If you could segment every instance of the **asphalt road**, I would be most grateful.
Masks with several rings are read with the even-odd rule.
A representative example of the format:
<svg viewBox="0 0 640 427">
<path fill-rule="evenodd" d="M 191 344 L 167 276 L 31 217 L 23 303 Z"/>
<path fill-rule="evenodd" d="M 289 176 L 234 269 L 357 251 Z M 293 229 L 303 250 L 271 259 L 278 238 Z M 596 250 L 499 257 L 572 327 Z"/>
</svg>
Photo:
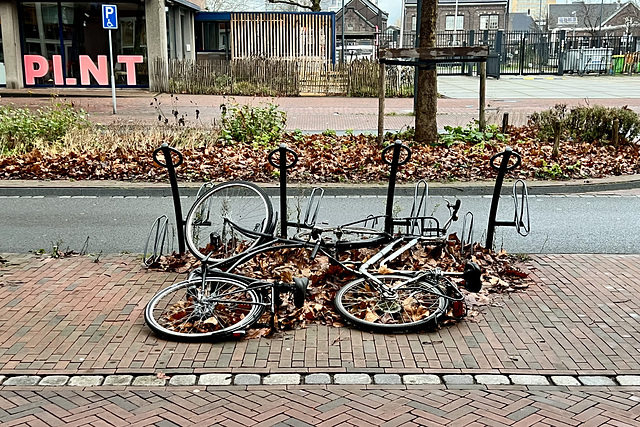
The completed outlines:
<svg viewBox="0 0 640 427">
<path fill-rule="evenodd" d="M 63 249 L 80 250 L 89 237 L 89 252 L 98 253 L 142 252 L 151 225 L 156 217 L 165 213 L 174 223 L 172 199 L 168 197 L 123 196 L 119 197 L 70 196 L 38 197 L 0 197 L 0 252 L 23 253 L 42 249 L 49 253 L 55 243 Z M 496 228 L 495 247 L 504 249 L 511 253 L 640 253 L 640 241 L 637 237 L 640 224 L 640 195 L 624 192 L 614 195 L 591 194 L 551 195 L 536 195 L 529 198 L 531 224 L 531 234 L 526 237 L 519 236 L 513 228 Z M 335 225 L 364 217 L 369 214 L 377 215 L 384 213 L 385 198 L 378 196 L 333 196 L 326 194 L 318 219 Z M 487 196 L 461 196 L 461 212 L 473 211 L 475 222 L 474 240 L 484 244 L 491 198 Z M 427 213 L 446 219 L 446 197 L 431 196 Z M 513 198 L 502 196 L 498 220 L 513 220 Z M 412 197 L 398 197 L 393 210 L 405 216 L 410 210 Z M 289 204 L 290 218 L 295 217 L 296 205 L 306 203 L 302 197 L 292 197 Z M 183 197 L 185 215 L 194 198 Z M 460 233 L 462 220 L 452 225 L 451 230 Z M 278 206 L 278 198 L 273 198 L 274 209 Z"/>
</svg>

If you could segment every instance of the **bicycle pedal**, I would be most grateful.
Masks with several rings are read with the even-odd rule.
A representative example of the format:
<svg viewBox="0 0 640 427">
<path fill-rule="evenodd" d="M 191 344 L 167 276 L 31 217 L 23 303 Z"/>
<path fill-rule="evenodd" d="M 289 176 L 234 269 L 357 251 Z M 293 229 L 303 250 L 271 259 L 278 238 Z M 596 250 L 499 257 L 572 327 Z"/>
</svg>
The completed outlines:
<svg viewBox="0 0 640 427">
<path fill-rule="evenodd" d="M 466 309 L 464 301 L 453 301 L 452 306 L 452 310 L 454 318 L 455 317 L 464 317 L 466 314 Z"/>
</svg>

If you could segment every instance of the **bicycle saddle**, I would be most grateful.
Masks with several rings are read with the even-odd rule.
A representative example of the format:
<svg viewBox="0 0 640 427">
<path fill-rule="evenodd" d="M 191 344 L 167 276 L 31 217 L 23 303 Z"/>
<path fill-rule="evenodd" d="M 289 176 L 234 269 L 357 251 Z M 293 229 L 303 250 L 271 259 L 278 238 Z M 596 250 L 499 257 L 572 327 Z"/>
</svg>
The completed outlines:
<svg viewBox="0 0 640 427">
<path fill-rule="evenodd" d="M 303 278 L 293 277 L 293 284 L 295 289 L 294 292 L 294 303 L 297 308 L 303 307 L 305 301 L 306 293 L 309 282 L 309 278 Z"/>
<path fill-rule="evenodd" d="M 480 291 L 482 287 L 481 274 L 481 269 L 479 265 L 472 261 L 468 261 L 465 265 L 463 276 L 465 283 L 465 287 L 468 291 L 476 293 Z"/>
</svg>

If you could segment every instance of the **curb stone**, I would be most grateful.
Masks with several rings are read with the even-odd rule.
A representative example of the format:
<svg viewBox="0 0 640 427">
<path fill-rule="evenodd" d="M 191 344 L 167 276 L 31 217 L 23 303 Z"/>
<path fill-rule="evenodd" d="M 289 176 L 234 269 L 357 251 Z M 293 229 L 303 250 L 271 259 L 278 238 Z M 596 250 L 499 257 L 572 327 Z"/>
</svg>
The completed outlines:
<svg viewBox="0 0 640 427">
<path fill-rule="evenodd" d="M 443 379 L 446 385 L 470 385 L 474 384 L 474 377 L 471 375 L 443 375 Z"/>
<path fill-rule="evenodd" d="M 571 376 L 551 376 L 551 380 L 554 385 L 559 386 L 579 386 L 581 385 L 580 381 L 576 378 Z"/>
<path fill-rule="evenodd" d="M 110 375 L 105 378 L 103 385 L 108 386 L 126 386 L 131 385 L 133 379 L 133 375 Z"/>
<path fill-rule="evenodd" d="M 342 373 L 338 374 L 320 373 L 303 374 L 295 373 L 250 374 L 244 373 L 233 374 L 224 373 L 222 374 L 182 374 L 168 375 L 169 380 L 152 375 L 135 375 L 121 374 L 104 376 L 100 375 L 0 375 L 0 386 L 64 386 L 85 387 L 108 386 L 138 386 L 151 387 L 178 386 L 191 386 L 268 385 L 297 385 L 301 384 L 316 385 L 433 385 L 456 386 L 478 385 L 491 386 L 502 385 L 575 387 L 576 386 L 599 386 L 603 387 L 618 386 L 640 386 L 640 375 L 558 375 L 482 374 L 395 374 Z"/>
<path fill-rule="evenodd" d="M 579 376 L 578 378 L 581 383 L 586 386 L 613 386 L 617 383 L 612 379 L 608 377 L 602 376 Z"/>
<path fill-rule="evenodd" d="M 65 386 L 69 382 L 70 378 L 69 376 L 63 375 L 50 375 L 52 376 L 47 376 L 42 379 L 39 383 L 40 386 Z"/>
<path fill-rule="evenodd" d="M 103 376 L 78 376 L 74 377 L 71 377 L 68 382 L 69 386 L 93 387 L 102 385 L 104 378 Z"/>
<path fill-rule="evenodd" d="M 538 386 L 545 386 L 550 385 L 549 380 L 545 376 L 541 375 L 511 375 L 511 380 L 515 385 Z"/>
<path fill-rule="evenodd" d="M 17 376 L 15 377 L 10 377 L 3 382 L 3 385 L 10 386 L 34 386 L 38 384 L 42 377 L 38 376 Z"/>
<path fill-rule="evenodd" d="M 191 386 L 196 385 L 197 380 L 197 376 L 195 375 L 175 375 L 170 378 L 169 383 L 170 386 Z"/>
</svg>

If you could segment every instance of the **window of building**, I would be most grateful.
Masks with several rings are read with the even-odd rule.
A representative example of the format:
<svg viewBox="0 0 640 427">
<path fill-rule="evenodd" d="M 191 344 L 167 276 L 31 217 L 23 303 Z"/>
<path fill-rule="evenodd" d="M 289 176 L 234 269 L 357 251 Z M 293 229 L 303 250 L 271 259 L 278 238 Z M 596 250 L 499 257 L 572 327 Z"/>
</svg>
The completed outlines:
<svg viewBox="0 0 640 427">
<path fill-rule="evenodd" d="M 109 30 L 102 29 L 102 11 L 100 3 L 69 2 L 60 3 L 42 2 L 24 2 L 19 4 L 20 21 L 22 26 L 23 55 L 40 55 L 48 61 L 49 71 L 45 76 L 34 79 L 36 85 L 54 85 L 54 55 L 60 55 L 61 59 L 63 81 L 67 84 L 72 79 L 76 79 L 76 85 L 80 85 L 80 55 L 86 55 L 97 65 L 98 55 L 109 55 Z M 118 30 L 112 30 L 114 55 L 143 55 L 144 63 L 135 65 L 137 85 L 148 85 L 146 38 L 146 29 L 143 3 L 117 2 L 118 14 Z M 114 64 L 116 68 L 116 85 L 126 85 L 126 75 L 123 64 Z M 91 84 L 97 84 L 91 76 Z"/>
<path fill-rule="evenodd" d="M 462 15 L 457 15 L 457 21 L 454 26 L 454 15 L 447 15 L 446 18 L 445 26 L 445 30 L 448 31 L 460 30 L 464 29 L 464 16 Z"/>
<path fill-rule="evenodd" d="M 212 21 L 208 22 L 203 22 L 200 24 L 200 28 L 196 34 L 196 45 L 198 46 L 198 50 L 211 52 L 220 51 L 225 51 L 228 46 L 228 24 L 225 22 Z"/>
<path fill-rule="evenodd" d="M 499 27 L 499 17 L 496 13 L 491 15 L 480 15 L 480 30 L 497 30 Z"/>
<path fill-rule="evenodd" d="M 417 20 L 416 15 L 412 15 L 411 20 L 411 30 L 415 32 L 417 29 Z"/>
</svg>

